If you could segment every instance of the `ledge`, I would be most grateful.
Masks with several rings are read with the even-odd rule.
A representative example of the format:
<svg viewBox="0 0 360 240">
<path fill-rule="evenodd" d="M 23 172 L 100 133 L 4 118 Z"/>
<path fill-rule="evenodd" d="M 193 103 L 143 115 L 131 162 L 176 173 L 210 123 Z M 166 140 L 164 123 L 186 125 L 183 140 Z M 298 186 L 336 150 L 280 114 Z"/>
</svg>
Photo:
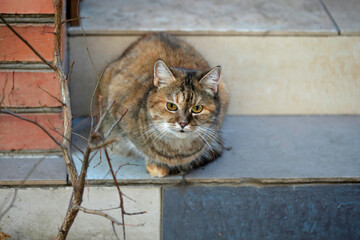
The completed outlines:
<svg viewBox="0 0 360 240">
<path fill-rule="evenodd" d="M 171 176 L 163 178 L 153 178 L 146 172 L 144 160 L 121 157 L 115 155 L 111 156 L 112 163 L 115 170 L 120 166 L 129 163 L 133 165 L 124 165 L 118 172 L 117 179 L 121 185 L 152 185 L 193 183 L 200 184 L 270 185 L 275 184 L 350 183 L 360 183 L 360 120 L 360 116 L 228 116 L 223 127 L 223 133 L 226 146 L 231 149 L 224 152 L 222 156 L 212 163 L 200 168 L 195 169 L 184 176 Z M 0 185 L 20 185 L 27 175 L 38 162 L 39 164 L 24 184 L 29 185 L 58 185 L 67 184 L 67 179 L 65 165 L 62 157 L 54 156 L 40 157 L 42 156 L 25 157 L 17 156 L 11 157 L 3 155 L 0 159 Z M 101 159 L 98 153 L 90 164 L 87 177 L 90 184 L 114 184 L 108 169 L 108 165 L 104 155 Z M 76 118 L 73 125 L 74 131 L 82 135 L 86 136 L 89 129 L 89 118 Z M 73 143 L 83 148 L 86 141 L 73 134 Z M 74 152 L 74 158 L 76 165 L 80 168 L 79 152 Z"/>
<path fill-rule="evenodd" d="M 37 156 L 28 156 L 0 157 L 0 185 L 63 185 L 67 184 L 67 176 L 65 164 L 63 158 L 58 156 Z"/>
<path fill-rule="evenodd" d="M 114 170 L 127 163 L 136 164 L 136 166 L 131 165 L 123 166 L 117 175 L 120 184 L 178 184 L 184 181 L 188 183 L 221 184 L 280 184 L 313 183 L 339 183 L 360 182 L 360 122 L 360 116 L 228 116 L 223 127 L 223 133 L 226 146 L 232 149 L 225 151 L 222 156 L 212 163 L 192 171 L 185 176 L 172 176 L 164 178 L 155 178 L 146 173 L 144 160 L 134 159 L 117 156 L 111 156 Z M 88 173 L 88 179 L 91 184 L 111 184 L 112 180 L 105 157 L 95 156 L 90 165 Z M 79 118 L 74 120 L 74 131 L 86 136 L 90 120 Z M 85 141 L 73 135 L 73 142 L 78 145 Z M 79 167 L 80 161 L 74 156 L 75 162 Z"/>
<path fill-rule="evenodd" d="M 81 3 L 80 12 L 81 17 L 88 17 L 81 22 L 87 35 L 124 35 L 141 34 L 153 31 L 166 31 L 174 34 L 197 35 L 337 35 L 338 31 L 330 16 L 320 1 L 298 0 L 279 0 L 275 1 L 253 0 L 238 1 L 232 0 L 226 2 L 217 0 L 213 1 L 195 1 L 185 0 L 181 2 L 160 0 L 147 2 L 126 0 L 120 2 L 112 0 L 99 1 L 91 0 Z M 68 31 L 70 35 L 82 35 L 82 27 L 71 27 Z"/>
<path fill-rule="evenodd" d="M 112 0 L 99 1 L 93 0 L 81 2 L 80 16 L 85 18 L 82 22 L 86 35 L 141 35 L 148 32 L 165 31 L 180 35 L 249 35 L 266 36 L 270 35 L 303 36 L 360 35 L 359 15 L 360 3 L 355 0 L 338 1 L 334 0 L 313 1 L 307 0 L 279 0 L 275 1 L 255 0 L 236 1 L 232 0 L 226 2 L 217 0 L 213 1 L 195 1 L 185 0 L 181 2 L 160 0 L 147 2 L 126 0 L 120 2 Z M 70 27 L 68 33 L 72 35 L 82 35 L 82 27 Z"/>
</svg>

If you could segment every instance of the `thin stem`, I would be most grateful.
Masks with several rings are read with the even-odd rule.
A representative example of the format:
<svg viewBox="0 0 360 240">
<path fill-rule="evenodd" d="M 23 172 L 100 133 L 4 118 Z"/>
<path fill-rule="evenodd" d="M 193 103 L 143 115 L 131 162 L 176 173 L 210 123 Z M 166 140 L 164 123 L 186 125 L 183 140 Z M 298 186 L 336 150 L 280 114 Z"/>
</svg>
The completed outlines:
<svg viewBox="0 0 360 240">
<path fill-rule="evenodd" d="M 26 40 L 10 25 L 7 22 L 3 17 L 1 13 L 0 15 L 0 18 L 9 29 L 22 41 L 31 49 L 33 53 L 39 57 L 42 61 L 52 69 L 55 71 L 57 70 L 57 67 L 49 62 Z"/>
<path fill-rule="evenodd" d="M 110 220 L 111 222 L 116 224 L 117 225 L 123 225 L 123 223 L 119 222 L 119 221 L 108 214 L 105 213 L 101 211 L 89 209 L 85 208 L 81 206 L 80 205 L 79 210 L 85 213 L 97 215 L 104 217 Z"/>
<path fill-rule="evenodd" d="M 96 146 L 90 148 L 91 150 L 92 151 L 106 147 L 106 146 L 115 142 L 119 140 L 119 138 L 113 138 L 115 139 L 111 139 L 103 142 Z"/>
<path fill-rule="evenodd" d="M 117 189 L 118 191 L 120 203 L 121 212 L 121 216 L 123 225 L 123 236 L 124 240 L 126 239 L 125 228 L 125 219 L 124 214 L 125 216 L 124 212 L 125 214 L 124 206 L 124 202 L 123 198 L 119 185 L 117 181 L 116 176 L 113 170 L 109 155 L 108 154 L 106 147 L 105 150 L 104 148 L 106 158 L 111 172 L 113 178 Z"/>
<path fill-rule="evenodd" d="M 40 128 L 43 132 L 49 136 L 59 147 L 64 148 L 65 146 L 60 142 L 56 139 L 55 138 L 50 132 L 41 125 L 35 121 L 32 120 L 21 116 L 8 110 L 0 110 L 0 113 L 3 113 L 8 114 L 15 117 L 28 122 L 33 124 Z"/>
<path fill-rule="evenodd" d="M 44 89 L 39 85 L 38 84 L 38 88 L 43 91 L 51 97 L 57 101 L 61 104 L 62 107 L 64 104 L 61 100 L 50 93 L 46 90 Z"/>
<path fill-rule="evenodd" d="M 128 111 L 128 109 L 126 109 L 126 111 L 122 114 L 120 118 L 117 119 L 117 121 L 115 121 L 106 134 L 104 138 L 105 139 L 107 139 L 111 133 L 112 131 L 118 124 L 123 118 Z"/>
</svg>

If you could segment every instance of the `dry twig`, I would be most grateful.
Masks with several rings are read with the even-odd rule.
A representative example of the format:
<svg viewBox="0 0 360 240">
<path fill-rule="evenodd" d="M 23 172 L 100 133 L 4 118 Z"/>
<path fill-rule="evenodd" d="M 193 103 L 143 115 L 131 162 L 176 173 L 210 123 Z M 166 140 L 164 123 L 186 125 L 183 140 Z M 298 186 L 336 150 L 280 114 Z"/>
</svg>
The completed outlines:
<svg viewBox="0 0 360 240">
<path fill-rule="evenodd" d="M 1 113 L 8 114 L 33 124 L 38 127 L 50 137 L 61 149 L 70 177 L 73 190 L 66 215 L 60 228 L 56 239 L 65 239 L 79 211 L 104 217 L 110 220 L 112 224 L 115 236 L 118 238 L 114 225 L 121 225 L 123 229 L 123 238 L 126 239 L 125 228 L 125 215 L 134 215 L 143 214 L 147 212 L 129 213 L 125 211 L 123 195 L 117 182 L 116 175 L 121 167 L 129 164 L 125 164 L 119 167 L 115 173 L 113 170 L 110 158 L 106 148 L 109 144 L 113 143 L 119 139 L 115 139 L 107 140 L 115 126 L 118 125 L 127 112 L 127 110 L 115 122 L 104 136 L 100 131 L 102 125 L 114 103 L 113 101 L 102 114 L 101 109 L 100 110 L 99 120 L 95 125 L 94 121 L 97 117 L 93 115 L 91 103 L 91 129 L 87 144 L 85 151 L 83 151 L 71 142 L 71 125 L 72 115 L 70 105 L 69 83 L 72 70 L 73 70 L 74 62 L 72 64 L 68 75 L 65 74 L 61 60 L 61 30 L 62 24 L 67 21 L 62 21 L 63 5 L 63 0 L 53 0 L 55 10 L 54 53 L 54 58 L 53 62 L 49 62 L 38 52 L 12 27 L 8 24 L 0 13 L 0 18 L 10 30 L 32 50 L 41 60 L 58 74 L 61 84 L 61 89 L 62 97 L 59 99 L 40 87 L 38 87 L 61 104 L 64 117 L 64 124 L 63 133 L 60 133 L 54 129 L 56 133 L 62 136 L 62 142 L 58 140 L 44 127 L 35 121 L 26 118 L 12 112 L 7 109 L 4 103 L 4 96 L 0 98 L 5 109 L 0 109 Z M 120 204 L 117 208 L 121 208 L 121 222 L 102 211 L 106 210 L 93 210 L 82 207 L 83 196 L 85 185 L 87 172 L 90 162 L 93 158 L 98 150 L 104 149 L 105 155 L 114 181 L 118 192 Z M 74 163 L 71 152 L 71 144 L 78 150 L 83 153 L 82 164 L 79 174 Z M 0 219 L 7 213 L 12 206 L 16 198 L 17 191 L 16 190 L 9 207 L 0 215 Z M 96 75 L 96 70 L 87 45 L 87 42 L 85 42 L 89 57 Z M 35 168 L 41 162 L 39 161 L 25 179 L 24 182 Z M 98 81 L 97 86 L 99 85 L 100 77 L 97 75 Z M 83 34 L 86 41 L 84 30 Z M 92 100 L 95 96 L 93 93 Z M 97 141 L 97 145 L 93 145 Z M 95 150 L 95 154 L 91 155 Z"/>
</svg>

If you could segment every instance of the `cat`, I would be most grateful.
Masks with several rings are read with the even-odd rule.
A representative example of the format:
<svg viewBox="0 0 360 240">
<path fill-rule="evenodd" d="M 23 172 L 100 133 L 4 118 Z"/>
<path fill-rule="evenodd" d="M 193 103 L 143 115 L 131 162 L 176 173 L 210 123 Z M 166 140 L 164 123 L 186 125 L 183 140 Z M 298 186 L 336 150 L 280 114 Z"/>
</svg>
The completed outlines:
<svg viewBox="0 0 360 240">
<path fill-rule="evenodd" d="M 112 132 L 111 137 L 119 137 L 119 141 L 113 144 L 112 151 L 126 156 L 141 157 L 146 160 L 146 169 L 149 174 L 156 177 L 162 177 L 180 172 L 184 172 L 212 161 L 222 153 L 224 147 L 219 131 L 225 116 L 229 101 L 228 93 L 224 84 L 221 80 L 221 66 L 211 67 L 194 48 L 184 41 L 164 33 L 158 33 L 144 36 L 130 46 L 119 59 L 109 65 L 104 71 L 100 83 L 103 110 L 113 103 L 108 116 L 103 125 L 103 132 L 108 131 L 117 119 L 126 111 L 128 111 Z"/>
</svg>

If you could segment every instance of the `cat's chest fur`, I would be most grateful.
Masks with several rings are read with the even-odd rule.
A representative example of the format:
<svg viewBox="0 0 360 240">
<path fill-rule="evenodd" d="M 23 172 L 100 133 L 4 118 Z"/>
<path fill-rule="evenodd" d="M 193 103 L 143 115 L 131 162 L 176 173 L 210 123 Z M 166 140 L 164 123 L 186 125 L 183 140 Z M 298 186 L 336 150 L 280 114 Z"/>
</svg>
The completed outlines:
<svg viewBox="0 0 360 240">
<path fill-rule="evenodd" d="M 116 153 L 146 158 L 148 172 L 154 176 L 164 176 L 182 170 L 187 170 L 213 160 L 220 155 L 223 149 L 222 140 L 219 131 L 223 121 L 229 100 L 225 87 L 220 80 L 221 67 L 211 68 L 198 52 L 186 43 L 166 34 L 152 34 L 139 40 L 127 49 L 120 59 L 109 65 L 105 71 L 100 83 L 101 94 L 103 100 L 102 105 L 104 109 L 112 103 L 111 113 L 105 122 L 103 129 L 107 131 L 117 119 L 126 111 L 126 115 L 114 130 L 111 136 L 120 138 L 119 142 L 113 144 L 113 148 Z"/>
</svg>

